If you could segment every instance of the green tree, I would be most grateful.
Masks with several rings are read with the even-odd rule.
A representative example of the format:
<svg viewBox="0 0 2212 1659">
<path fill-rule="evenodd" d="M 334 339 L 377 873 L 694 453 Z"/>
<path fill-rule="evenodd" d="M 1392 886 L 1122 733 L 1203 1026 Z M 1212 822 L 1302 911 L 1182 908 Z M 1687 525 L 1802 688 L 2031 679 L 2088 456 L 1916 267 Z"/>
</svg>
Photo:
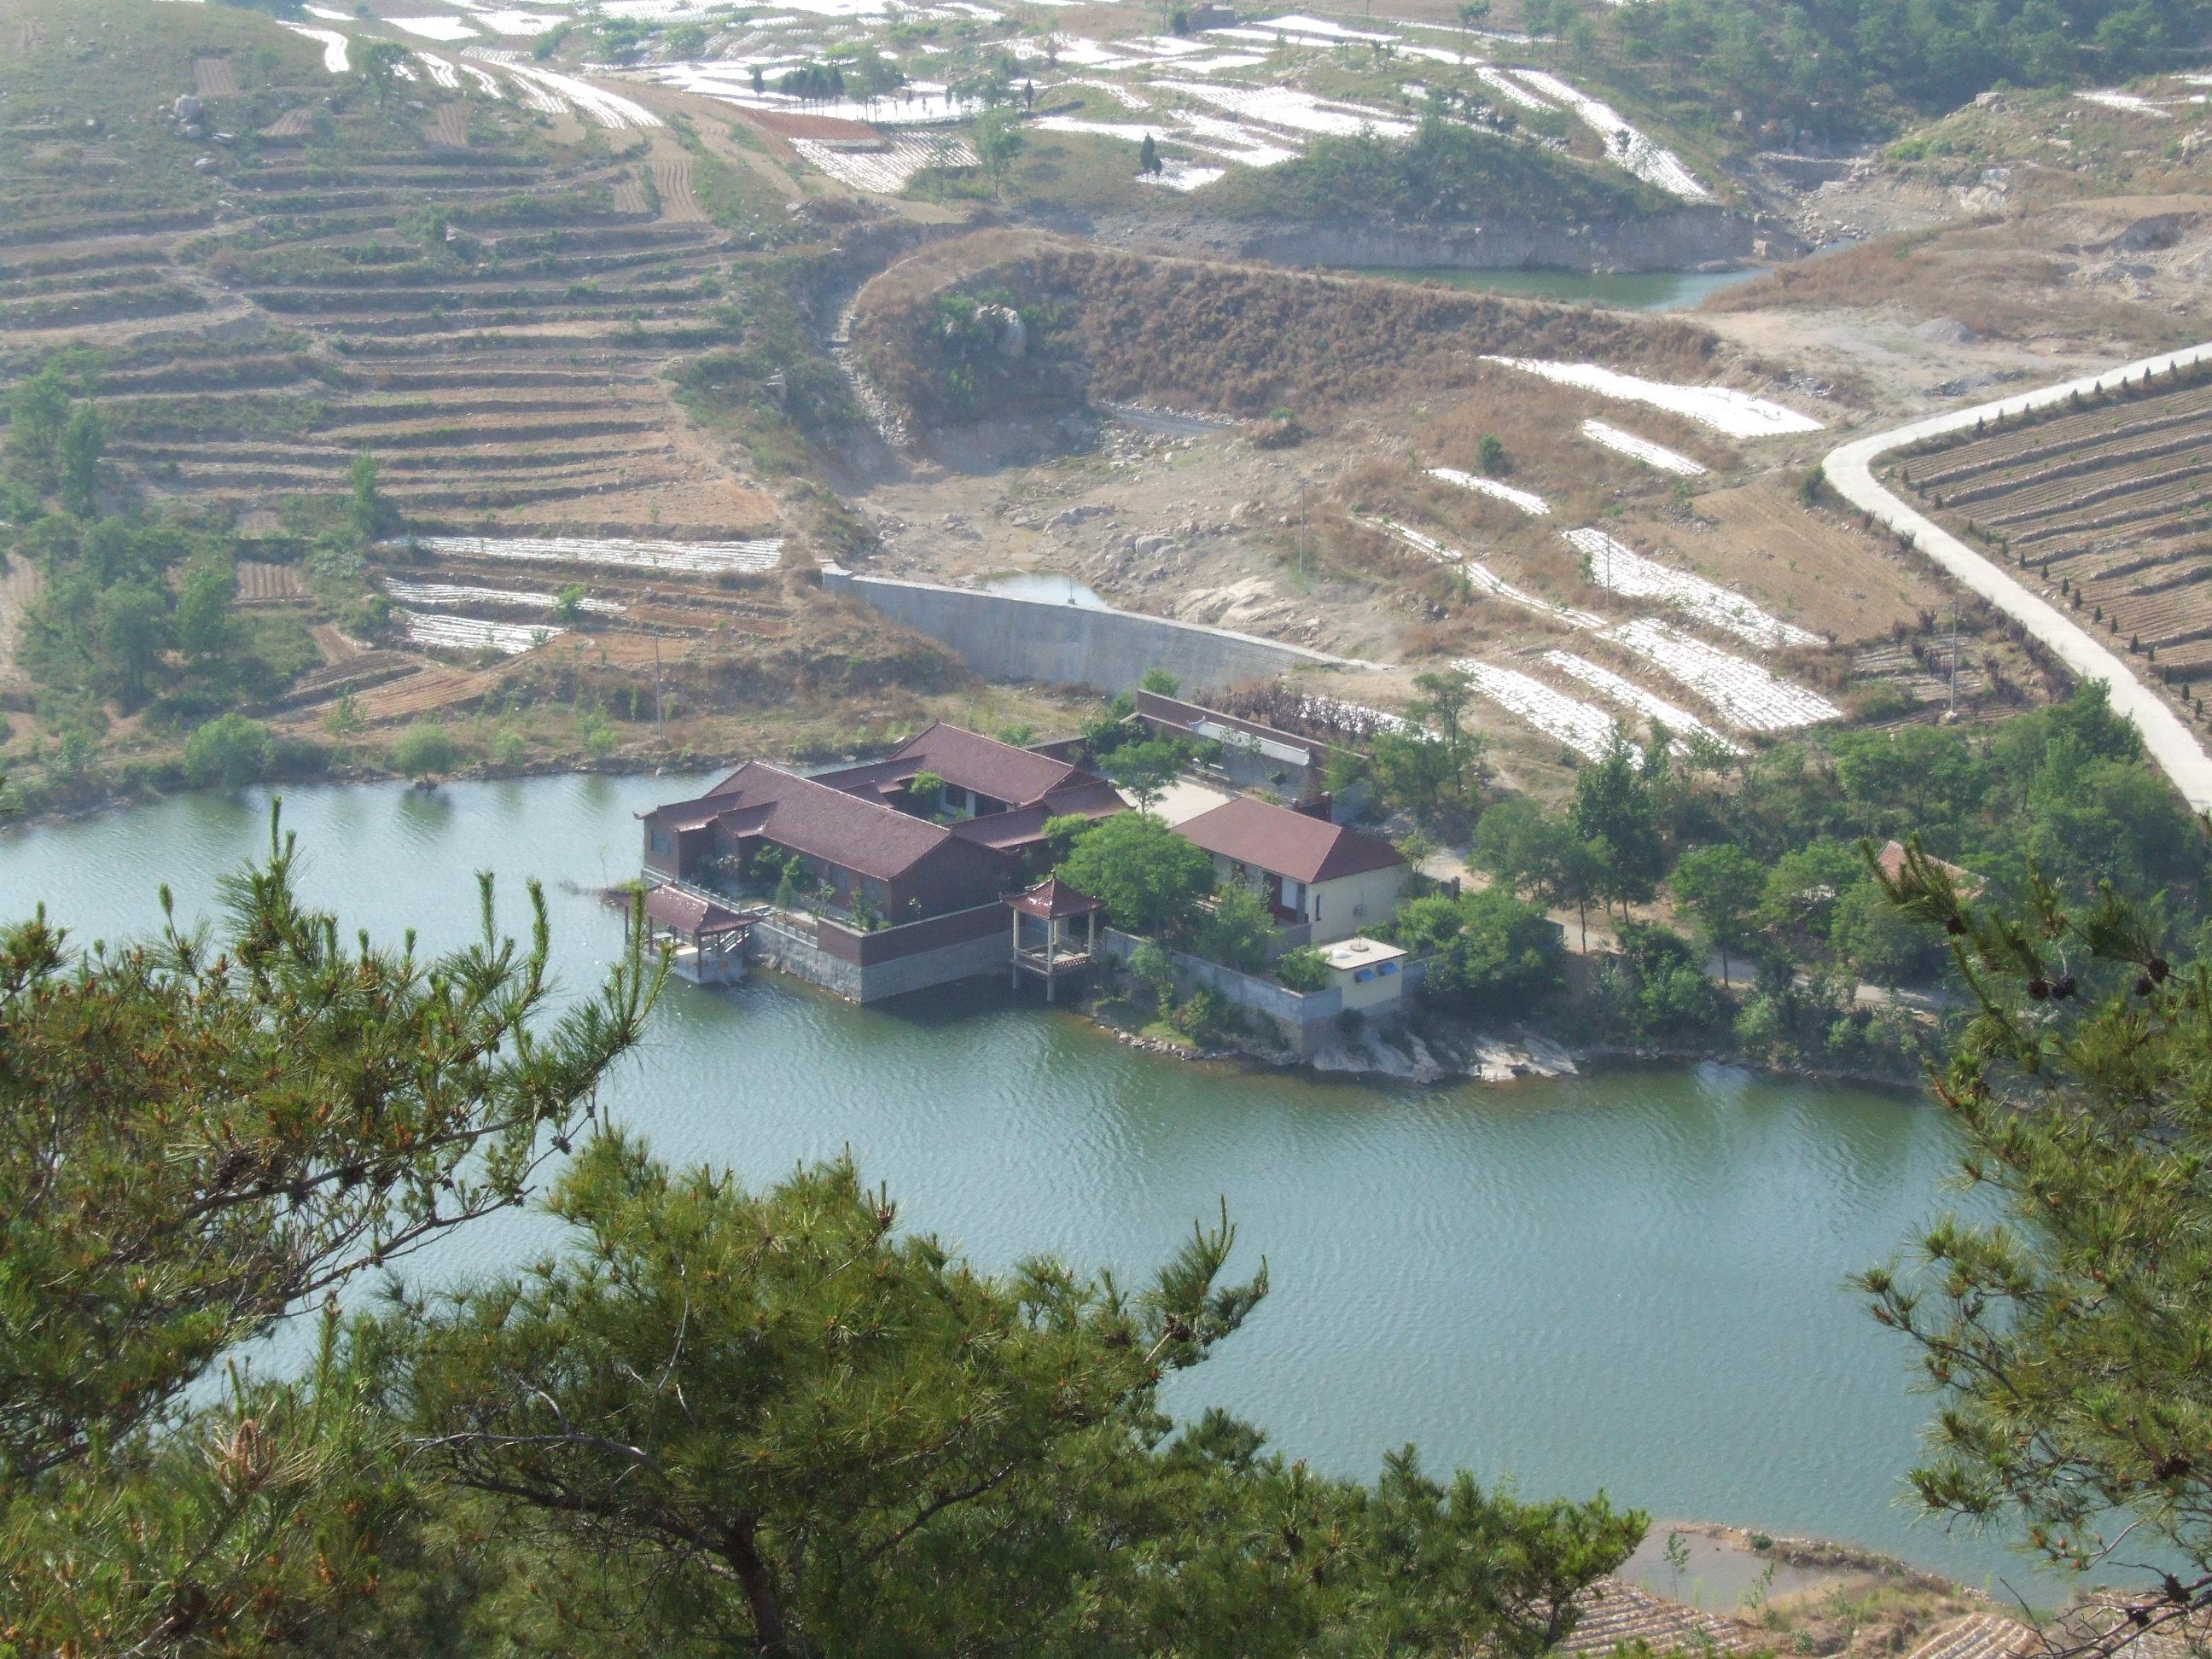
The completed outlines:
<svg viewBox="0 0 2212 1659">
<path fill-rule="evenodd" d="M 1628 904 L 1650 901 L 1665 867 L 1665 847 L 1650 757 L 1640 767 L 1625 736 L 1616 728 L 1604 757 L 1578 772 L 1571 821 L 1577 837 L 1602 848 L 1606 874 L 1605 896 L 1626 914 Z"/>
<path fill-rule="evenodd" d="M 58 476 L 61 440 L 70 416 L 71 398 L 70 382 L 59 361 L 56 359 L 19 384 L 9 394 L 9 458 L 13 469 L 40 492 L 52 487 Z"/>
<path fill-rule="evenodd" d="M 97 510 L 100 465 L 105 453 L 106 428 L 96 406 L 87 401 L 76 407 L 62 432 L 58 445 L 59 495 L 68 510 L 82 517 L 91 517 Z"/>
<path fill-rule="evenodd" d="M 1472 681 L 1463 671 L 1429 671 L 1415 676 L 1414 685 L 1420 696 L 1408 709 L 1408 717 L 1431 731 L 1442 749 L 1449 788 L 1448 804 L 1462 811 L 1473 809 L 1475 791 L 1483 780 L 1483 757 L 1488 744 L 1482 734 L 1468 730 L 1463 718 L 1473 700 Z"/>
<path fill-rule="evenodd" d="M 1277 957 L 1272 966 L 1274 976 L 1287 988 L 1304 994 L 1322 990 L 1327 985 L 1329 972 L 1325 957 L 1320 950 L 1310 945 L 1295 947 Z"/>
<path fill-rule="evenodd" d="M 380 112 L 385 111 L 402 83 L 401 70 L 410 63 L 413 54 L 398 42 L 380 39 L 368 39 L 353 43 L 352 54 L 356 73 L 368 88 Z"/>
<path fill-rule="evenodd" d="M 1140 688 L 1145 691 L 1171 698 L 1178 696 L 1181 690 L 1181 681 L 1177 677 L 1164 669 L 1155 666 L 1146 671 L 1139 681 Z"/>
<path fill-rule="evenodd" d="M 1218 890 L 1212 906 L 1195 927 L 1194 948 L 1198 955 L 1246 972 L 1258 971 L 1267 965 L 1270 950 L 1279 936 L 1273 911 L 1264 898 L 1248 884 L 1232 880 Z"/>
<path fill-rule="evenodd" d="M 1149 814 L 1168 787 L 1189 765 L 1192 754 L 1188 744 L 1178 738 L 1158 738 L 1139 742 L 1126 742 L 1103 758 L 1102 768 L 1107 778 L 1133 798 L 1140 814 Z"/>
<path fill-rule="evenodd" d="M 235 568 L 228 561 L 198 561 L 187 570 L 179 587 L 173 627 L 176 647 L 188 658 L 202 664 L 212 664 L 225 657 L 234 647 L 235 633 L 232 609 L 237 592 Z"/>
<path fill-rule="evenodd" d="M 1681 855 L 1668 881 L 1678 901 L 1692 914 L 1708 944 L 1721 955 L 1724 984 L 1731 983 L 1730 957 L 1750 937 L 1751 920 L 1765 892 L 1768 871 L 1750 855 L 1733 845 L 1723 844 L 1692 848 Z"/>
<path fill-rule="evenodd" d="M 433 777 L 453 771 L 459 761 L 459 745 L 441 725 L 428 722 L 413 725 L 392 745 L 391 763 L 394 770 L 404 776 L 418 778 Z"/>
<path fill-rule="evenodd" d="M 1475 469 L 1486 477 L 1502 477 L 1511 471 L 1511 462 L 1504 445 L 1495 434 L 1486 432 L 1479 439 L 1475 456 Z"/>
<path fill-rule="evenodd" d="M 270 856 L 226 883 L 227 921 L 214 938 L 170 924 L 151 938 L 82 955 L 42 915 L 0 930 L 0 1212 L 9 1219 L 0 1261 L 0 1565 L 12 1644 L 26 1652 L 255 1651 L 366 1586 L 393 1498 L 355 1388 L 325 1362 L 294 1382 L 219 1387 L 222 1357 L 354 1279 L 523 1196 L 542 1158 L 575 1128 L 610 1066 L 636 1042 L 657 983 L 633 950 L 599 990 L 548 1022 L 551 989 L 543 898 L 532 889 L 535 933 L 524 948 L 498 936 L 486 877 L 480 940 L 443 957 L 346 944 L 336 920 L 298 902 L 292 846 L 272 830 Z M 65 1559 L 98 1569 L 57 1573 Z"/>
<path fill-rule="evenodd" d="M 2154 918 L 2108 891 L 2084 906 L 2038 878 L 2020 905 L 1999 908 L 1970 905 L 1946 871 L 1911 846 L 1891 898 L 1950 950 L 1974 1010 L 1936 1080 L 1936 1098 L 1966 1132 L 1960 1165 L 1968 1184 L 2001 1206 L 2002 1219 L 1942 1218 L 1914 1243 L 1915 1266 L 1894 1260 L 1862 1277 L 1876 1318 L 1914 1341 L 1941 1402 L 1911 1485 L 1927 1512 L 1999 1528 L 2048 1564 L 2117 1585 L 2104 1650 L 2149 1632 L 2190 1629 L 2212 1599 L 2211 1389 L 2212 1285 L 2212 963 L 2167 959 Z"/>
<path fill-rule="evenodd" d="M 995 192 L 1002 191 L 1005 178 L 1012 161 L 1025 145 L 1019 112 L 995 102 L 975 116 L 972 129 L 973 143 L 981 164 Z"/>
<path fill-rule="evenodd" d="M 1081 833 L 1055 873 L 1081 891 L 1101 901 L 1114 927 L 1135 934 L 1176 934 L 1188 930 L 1197 919 L 1200 902 L 1214 888 L 1215 872 L 1212 857 L 1147 813 L 1121 813 L 1097 821 Z"/>
<path fill-rule="evenodd" d="M 182 757 L 185 775 L 196 787 L 234 788 L 266 777 L 275 756 L 275 740 L 268 726 L 234 711 L 197 728 L 187 740 Z"/>
<path fill-rule="evenodd" d="M 1492 1651 L 1532 1657 L 1571 1626 L 1573 1595 L 1632 1547 L 1644 1522 L 1598 1503 L 1522 1504 L 1459 1476 L 1447 1485 L 1426 1478 L 1410 1449 L 1392 1455 L 1371 1491 L 1268 1456 L 1259 1431 L 1215 1412 L 1176 1436 L 1157 1407 L 1158 1385 L 1232 1336 L 1266 1289 L 1224 1278 L 1235 1237 L 1226 1220 L 1200 1229 L 1142 1290 L 1035 1258 L 998 1279 L 978 1273 L 932 1237 L 901 1233 L 896 1206 L 844 1161 L 804 1170 L 758 1194 L 707 1169 L 675 1172 L 611 1134 L 587 1146 L 552 1198 L 571 1246 L 542 1270 L 465 1288 L 447 1309 L 416 1301 L 358 1332 L 359 1370 L 390 1378 L 390 1397 L 411 1417 L 419 1460 L 489 1502 L 501 1530 L 523 1528 L 539 1559 L 574 1564 L 554 1583 L 573 1630 L 620 1632 L 624 1644 L 778 1655 L 1004 1651 L 1077 1654 Z"/>
<path fill-rule="evenodd" d="M 94 611 L 102 684 L 128 709 L 145 702 L 171 640 L 169 608 L 164 595 L 148 583 L 131 580 L 113 585 L 100 595 Z"/>
<path fill-rule="evenodd" d="M 1456 926 L 1439 945 L 1431 960 L 1425 990 L 1449 1003 L 1487 1012 L 1516 1012 L 1558 988 L 1562 980 L 1564 951 L 1558 928 L 1538 909 L 1498 888 L 1464 895 L 1455 905 Z"/>
<path fill-rule="evenodd" d="M 397 515 L 382 491 L 380 470 L 374 457 L 364 452 L 356 454 L 349 465 L 348 475 L 349 498 L 348 517 L 353 529 L 362 542 L 374 542 L 387 536 L 397 525 Z"/>
<path fill-rule="evenodd" d="M 560 589 L 556 598 L 553 611 L 554 619 L 565 626 L 572 626 L 580 621 L 584 613 L 584 603 L 588 596 L 586 588 L 581 583 L 570 583 Z"/>
</svg>

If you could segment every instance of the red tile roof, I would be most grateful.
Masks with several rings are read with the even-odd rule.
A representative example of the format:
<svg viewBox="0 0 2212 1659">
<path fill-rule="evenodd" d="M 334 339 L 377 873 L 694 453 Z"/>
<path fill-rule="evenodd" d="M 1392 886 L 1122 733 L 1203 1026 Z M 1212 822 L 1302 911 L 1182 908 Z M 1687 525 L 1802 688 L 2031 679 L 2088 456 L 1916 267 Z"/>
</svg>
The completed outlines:
<svg viewBox="0 0 2212 1659">
<path fill-rule="evenodd" d="M 759 763 L 749 763 L 715 786 L 713 798 L 721 804 L 720 821 L 732 835 L 762 835 L 787 848 L 877 879 L 893 880 L 951 838 L 945 829 L 878 803 Z"/>
<path fill-rule="evenodd" d="M 1278 875 L 1312 884 L 1404 864 L 1396 850 L 1380 839 L 1249 797 L 1239 797 L 1177 825 L 1177 833 L 1207 851 Z"/>
<path fill-rule="evenodd" d="M 1082 775 L 1073 765 L 938 721 L 901 746 L 886 762 L 910 775 L 913 771 L 932 770 L 951 784 L 1018 807 L 1031 805 Z"/>
<path fill-rule="evenodd" d="M 695 938 L 704 938 L 749 928 L 750 919 L 702 896 L 663 884 L 649 890 L 646 896 L 646 914 L 652 922 Z"/>
<path fill-rule="evenodd" d="M 1054 877 L 1006 901 L 1012 908 L 1036 918 L 1048 920 L 1083 915 L 1103 908 L 1103 903 Z"/>
</svg>

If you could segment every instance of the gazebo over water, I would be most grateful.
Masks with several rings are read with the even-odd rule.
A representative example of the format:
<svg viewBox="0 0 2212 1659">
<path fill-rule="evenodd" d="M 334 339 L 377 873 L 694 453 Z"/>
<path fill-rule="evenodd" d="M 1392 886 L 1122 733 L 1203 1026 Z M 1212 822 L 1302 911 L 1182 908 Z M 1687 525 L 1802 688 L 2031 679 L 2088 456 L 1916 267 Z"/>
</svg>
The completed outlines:
<svg viewBox="0 0 2212 1659">
<path fill-rule="evenodd" d="M 1054 877 L 1006 900 L 1012 916 L 1011 983 L 1018 986 L 1020 974 L 1025 970 L 1043 978 L 1048 1003 L 1054 1000 L 1057 976 L 1064 973 L 1079 973 L 1090 968 L 1095 957 L 1098 913 L 1103 908 L 1103 903 Z M 1079 939 L 1074 921 L 1082 919 Z"/>
</svg>

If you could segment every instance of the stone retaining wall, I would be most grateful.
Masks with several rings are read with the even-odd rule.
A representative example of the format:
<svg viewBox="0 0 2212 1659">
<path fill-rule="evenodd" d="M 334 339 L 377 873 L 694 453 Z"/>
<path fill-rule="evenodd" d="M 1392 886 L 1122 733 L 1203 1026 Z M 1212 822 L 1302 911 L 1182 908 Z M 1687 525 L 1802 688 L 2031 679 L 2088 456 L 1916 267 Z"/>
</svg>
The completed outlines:
<svg viewBox="0 0 2212 1659">
<path fill-rule="evenodd" d="M 835 565 L 824 565 L 821 580 L 827 590 L 848 594 L 916 631 L 944 643 L 985 678 L 1117 692 L 1134 684 L 1149 668 L 1165 668 L 1194 693 L 1222 690 L 1256 679 L 1273 679 L 1296 669 L 1349 665 L 1346 659 L 1279 641 L 1127 611 L 1091 608 L 929 584 L 854 574 Z"/>
</svg>

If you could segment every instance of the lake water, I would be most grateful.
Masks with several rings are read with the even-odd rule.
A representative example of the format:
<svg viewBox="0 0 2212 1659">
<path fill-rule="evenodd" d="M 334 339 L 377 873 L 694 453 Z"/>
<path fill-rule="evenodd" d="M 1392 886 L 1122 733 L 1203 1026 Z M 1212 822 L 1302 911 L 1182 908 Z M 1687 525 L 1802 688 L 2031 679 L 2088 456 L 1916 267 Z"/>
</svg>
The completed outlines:
<svg viewBox="0 0 2212 1659">
<path fill-rule="evenodd" d="M 1189 1065 L 1129 1051 L 1074 1018 L 1015 1000 L 996 982 L 867 1010 L 767 975 L 729 991 L 671 985 L 647 1050 L 611 1087 L 610 1109 L 675 1160 L 714 1160 L 761 1182 L 848 1146 L 901 1203 L 906 1224 L 936 1231 L 989 1268 L 1038 1250 L 1136 1273 L 1159 1261 L 1226 1195 L 1247 1270 L 1266 1255 L 1276 1287 L 1244 1334 L 1176 1389 L 1177 1410 L 1221 1403 L 1264 1425 L 1278 1445 L 1330 1470 L 1371 1475 L 1384 1449 L 1414 1440 L 1439 1469 L 1457 1462 L 1531 1493 L 1608 1492 L 1659 1516 L 1715 1519 L 1876 1547 L 1979 1583 L 2019 1565 L 1998 1548 L 1911 1523 L 1898 1497 L 1928 1402 L 1909 1393 L 1910 1355 L 1869 1319 L 1842 1284 L 1942 1208 L 1953 1132 L 1932 1109 L 1900 1095 L 1769 1081 L 1724 1068 L 1620 1073 L 1500 1089 L 1378 1087 Z M 519 928 L 525 877 L 545 880 L 565 982 L 588 985 L 618 951 L 620 923 L 592 892 L 635 871 L 638 810 L 696 791 L 700 780 L 568 778 L 454 785 L 428 794 L 386 785 L 292 790 L 285 819 L 301 835 L 308 897 L 387 939 L 411 923 L 432 945 L 458 942 L 474 915 L 473 870 L 496 870 Z M 21 917 L 41 899 L 82 944 L 149 927 L 157 882 L 172 884 L 180 915 L 209 914 L 217 878 L 266 845 L 267 793 L 179 798 L 80 822 L 0 832 L 0 917 Z M 547 1221 L 504 1216 L 451 1239 L 423 1275 L 503 1267 L 550 1242 Z"/>
<path fill-rule="evenodd" d="M 983 578 L 977 585 L 984 591 L 999 595 L 1096 610 L 1111 610 L 1109 603 L 1078 580 L 1060 573 L 1033 571 L 1010 571 Z"/>
<path fill-rule="evenodd" d="M 1763 272 L 1757 267 L 1720 272 L 1644 272 L 1592 273 L 1549 270 L 1470 270 L 1456 268 L 1360 269 L 1352 274 L 1416 283 L 1432 281 L 1447 286 L 1570 303 L 1586 302 L 1602 307 L 1640 311 L 1669 311 L 1690 308 L 1711 294 L 1753 278 Z"/>
</svg>

